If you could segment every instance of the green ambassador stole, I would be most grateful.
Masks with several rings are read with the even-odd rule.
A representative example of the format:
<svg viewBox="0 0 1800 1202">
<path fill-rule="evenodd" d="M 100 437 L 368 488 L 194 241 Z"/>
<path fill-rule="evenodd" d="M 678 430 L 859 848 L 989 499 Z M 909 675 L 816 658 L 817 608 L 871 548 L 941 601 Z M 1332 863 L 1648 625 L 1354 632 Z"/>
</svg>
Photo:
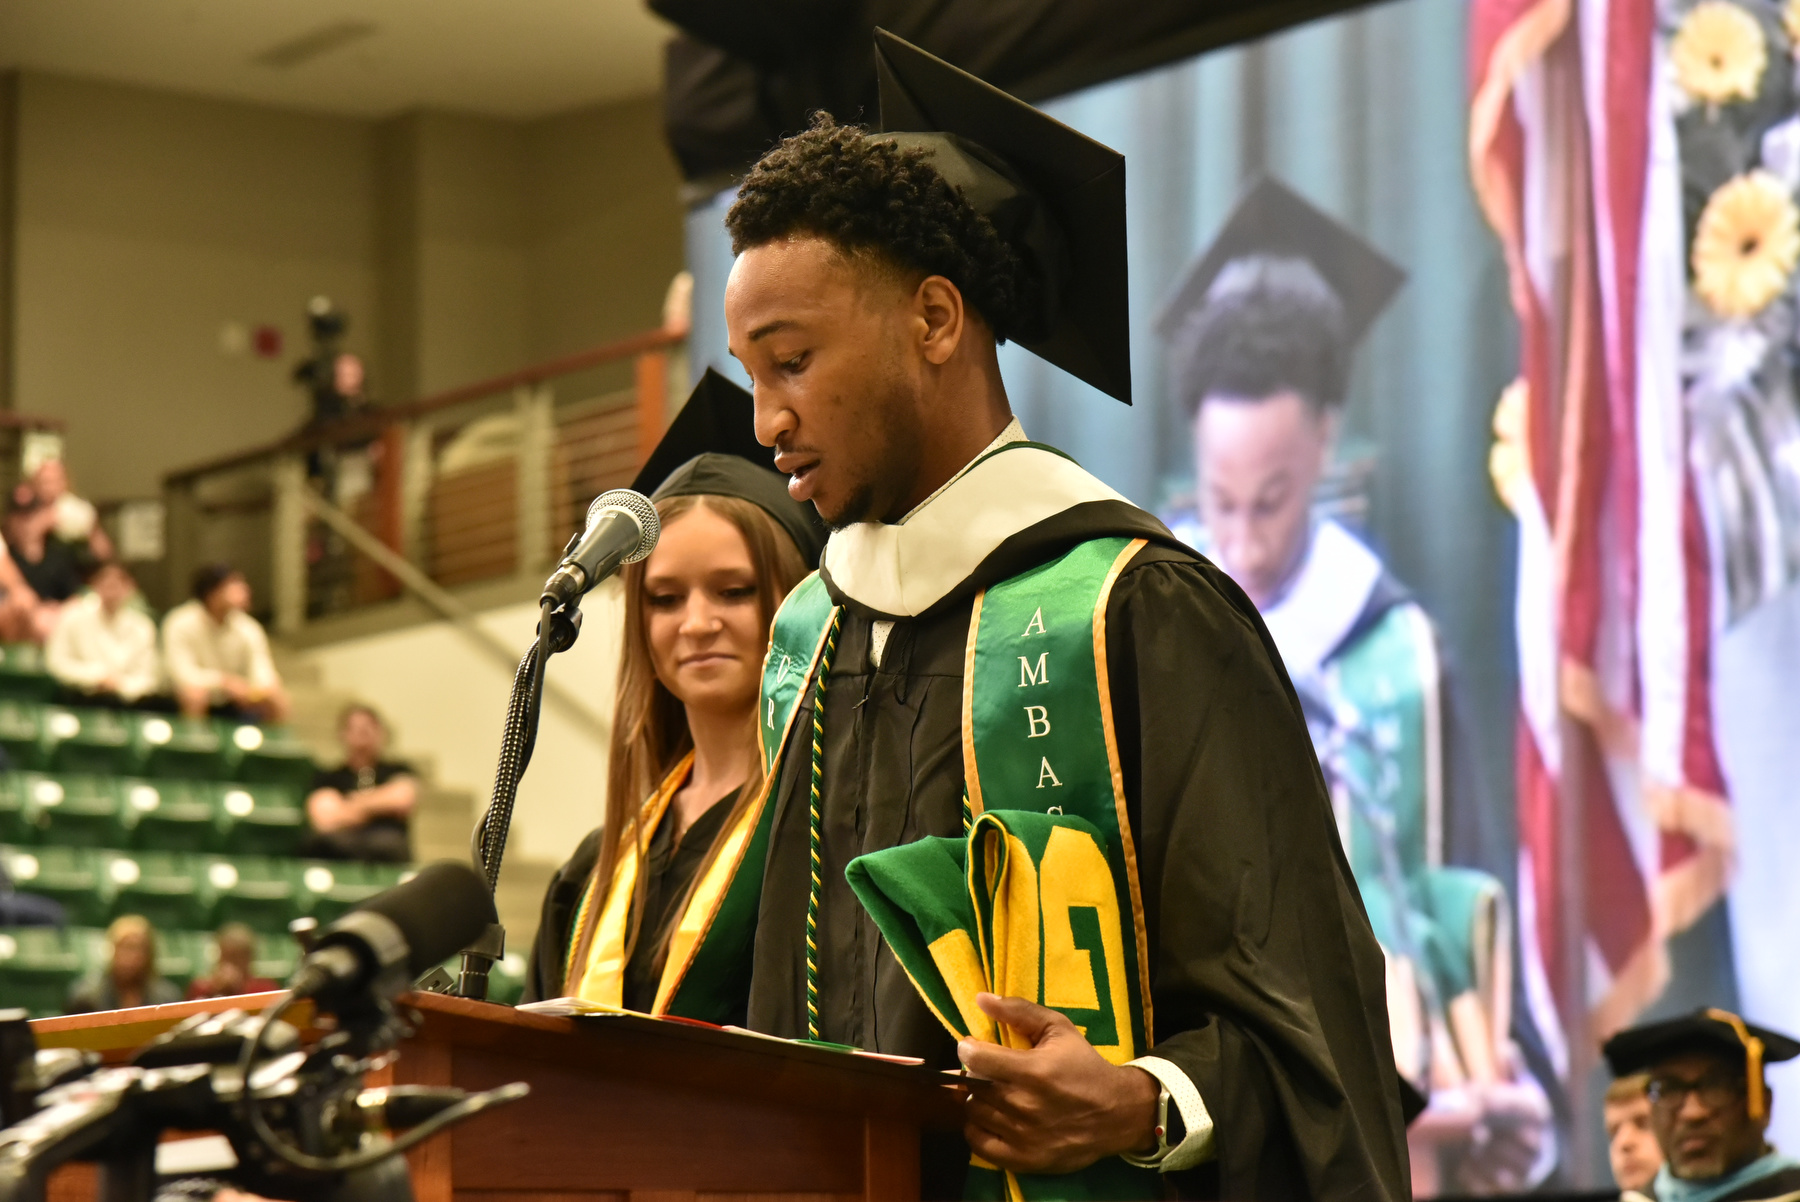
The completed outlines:
<svg viewBox="0 0 1800 1202">
<path fill-rule="evenodd" d="M 967 799 L 965 838 L 927 840 L 862 856 L 850 866 L 849 879 L 928 1006 L 953 1034 L 1005 1043 L 1017 1038 L 982 1016 L 973 999 L 982 990 L 1026 998 L 1065 1013 L 1109 1063 L 1124 1064 L 1147 1052 L 1153 1028 L 1142 905 L 1113 724 L 1106 664 L 1106 615 L 1111 588 L 1144 540 L 1094 539 L 974 597 L 965 662 L 962 735 Z M 839 616 L 816 575 L 798 586 L 777 616 L 765 671 L 760 724 L 766 767 L 772 775 L 805 690 L 822 691 Z M 1157 1175 L 1111 1158 L 1081 1173 L 1056 1177 L 1020 1177 L 977 1162 L 970 1171 L 969 1198 L 1145 1198 L 1161 1196 Z M 817 779 L 822 772 L 822 733 L 815 722 L 813 824 L 817 828 Z"/>
</svg>

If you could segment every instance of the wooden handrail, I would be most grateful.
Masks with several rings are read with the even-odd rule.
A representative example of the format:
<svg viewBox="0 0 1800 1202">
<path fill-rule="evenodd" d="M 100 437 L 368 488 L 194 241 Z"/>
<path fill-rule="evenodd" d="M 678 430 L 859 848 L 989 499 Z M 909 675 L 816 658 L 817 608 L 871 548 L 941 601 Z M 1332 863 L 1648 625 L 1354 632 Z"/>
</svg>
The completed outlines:
<svg viewBox="0 0 1800 1202">
<path fill-rule="evenodd" d="M 60 432 L 66 430 L 67 422 L 61 418 L 20 413 L 10 410 L 0 410 L 0 427 L 27 430 L 37 429 L 52 430 Z"/>
<path fill-rule="evenodd" d="M 305 427 L 276 441 L 165 474 L 165 486 L 180 486 L 202 476 L 247 465 L 278 455 L 308 452 L 326 446 L 373 439 L 395 423 L 428 415 L 467 401 L 501 393 L 679 345 L 688 338 L 687 331 L 662 328 L 647 331 L 577 353 L 392 406 L 381 406 L 317 427 Z"/>
</svg>

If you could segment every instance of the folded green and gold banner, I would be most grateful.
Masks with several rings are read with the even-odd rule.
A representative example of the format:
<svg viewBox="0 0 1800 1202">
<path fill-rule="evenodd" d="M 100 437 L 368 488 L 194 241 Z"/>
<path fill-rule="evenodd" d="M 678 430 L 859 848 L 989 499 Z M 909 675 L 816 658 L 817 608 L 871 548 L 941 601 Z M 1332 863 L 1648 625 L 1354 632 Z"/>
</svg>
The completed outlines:
<svg viewBox="0 0 1800 1202">
<path fill-rule="evenodd" d="M 1092 824 L 1074 815 L 991 809 L 976 818 L 966 839 L 932 838 L 862 856 L 848 865 L 847 878 L 926 1003 L 952 1034 L 1013 1047 L 1028 1046 L 1018 1034 L 990 1020 L 976 1005 L 976 994 L 986 992 L 1033 1001 L 1065 1014 L 1105 1058 L 1119 1064 L 1130 1059 L 1135 1014 L 1125 952 L 1131 931 L 1120 908 L 1106 840 Z M 965 1198 L 1035 1202 L 1053 1199 L 1132 1199 L 1161 1197 L 1159 1175 L 1110 1157 L 1077 1174 L 1046 1176 L 1002 1172 L 978 1160 L 972 1162 Z"/>
</svg>

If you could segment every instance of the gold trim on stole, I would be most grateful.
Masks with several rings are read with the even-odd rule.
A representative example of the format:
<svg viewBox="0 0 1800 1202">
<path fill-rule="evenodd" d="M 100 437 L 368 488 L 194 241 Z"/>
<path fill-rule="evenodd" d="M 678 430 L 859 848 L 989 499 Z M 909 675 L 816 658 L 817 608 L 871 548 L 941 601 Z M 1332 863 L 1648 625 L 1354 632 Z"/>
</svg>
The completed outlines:
<svg viewBox="0 0 1800 1202">
<path fill-rule="evenodd" d="M 1147 539 L 1135 539 L 1120 551 L 1105 579 L 1094 608 L 1093 627 L 1094 649 L 1102 726 L 1115 802 L 1122 853 L 1126 863 L 1135 938 L 1137 942 L 1145 1052 L 1154 1046 L 1153 1004 L 1150 981 L 1147 934 L 1133 833 L 1128 814 L 1111 702 L 1106 640 L 1106 618 L 1111 592 L 1118 577 L 1131 560 L 1147 545 Z"/>
<path fill-rule="evenodd" d="M 675 995 L 714 922 L 779 777 L 779 748 L 785 748 L 802 705 L 795 703 L 784 724 L 775 765 L 764 773 L 755 802 L 745 807 L 736 825 L 723 837 L 672 936 L 652 1013 L 662 1014 Z M 800 688 L 802 697 L 817 671 L 819 659 L 832 625 L 827 617 Z M 759 748 L 762 737 L 759 721 Z"/>
<path fill-rule="evenodd" d="M 577 921 L 565 976 L 565 992 L 615 1009 L 622 1007 L 623 976 L 625 968 L 624 949 L 636 879 L 640 866 L 638 831 L 649 830 L 652 838 L 675 793 L 687 781 L 695 754 L 690 750 L 662 781 L 626 830 L 620 833 L 614 871 L 591 930 L 588 922 L 599 885 L 599 864 L 591 876 Z"/>
</svg>

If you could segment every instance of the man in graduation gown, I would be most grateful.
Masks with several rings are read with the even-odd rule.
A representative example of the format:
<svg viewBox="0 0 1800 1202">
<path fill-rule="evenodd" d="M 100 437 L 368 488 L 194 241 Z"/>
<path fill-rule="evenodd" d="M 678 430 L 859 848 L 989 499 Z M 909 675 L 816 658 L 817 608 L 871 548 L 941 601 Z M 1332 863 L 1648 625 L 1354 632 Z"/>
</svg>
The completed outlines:
<svg viewBox="0 0 1800 1202">
<path fill-rule="evenodd" d="M 1773 1097 L 1764 1078 L 1764 1066 L 1800 1056 L 1800 1041 L 1749 1023 L 1722 1009 L 1702 1009 L 1688 1016 L 1641 1026 L 1614 1035 L 1603 1048 L 1614 1075 L 1648 1072 L 1652 1127 L 1666 1159 L 1649 1189 L 1656 1202 L 1789 1202 L 1800 1198 L 1800 1161 L 1780 1154 L 1765 1139 Z"/>
<path fill-rule="evenodd" d="M 876 51 L 886 134 L 819 123 L 771 151 L 748 176 L 726 221 L 739 256 L 725 294 L 731 350 L 753 376 L 758 436 L 833 530 L 819 579 L 837 616 L 789 727 L 812 735 L 775 742 L 768 842 L 747 1015 L 754 1029 L 966 1065 L 976 1077 L 962 1146 L 926 1150 L 924 1196 L 957 1196 L 969 1153 L 1010 1172 L 1068 1173 L 1117 1155 L 1158 1168 L 1184 1197 L 1401 1199 L 1409 1193 L 1398 1080 L 1389 1050 L 1382 961 L 1343 854 L 1298 702 L 1254 606 L 1224 574 L 1058 451 L 1024 441 L 1000 380 L 994 344 L 1006 336 L 1128 402 L 1122 159 L 986 85 L 884 34 Z M 1019 1037 L 1011 1048 L 951 1039 L 846 883 L 846 866 L 865 853 L 962 833 L 979 784 L 967 771 L 964 672 L 977 656 L 970 626 L 979 598 L 1102 538 L 1124 540 L 1090 639 L 1108 712 L 1107 744 L 1132 861 L 1132 905 L 1154 1017 L 1150 1052 L 1122 1065 L 1103 1059 L 1064 1015 L 1026 999 L 979 998 L 982 1008 Z M 1042 663 L 1021 660 L 1019 687 L 1043 683 Z M 1048 733 L 1050 718 L 1024 707 L 1030 734 Z M 1038 786 L 1058 784 L 1046 755 Z"/>
<path fill-rule="evenodd" d="M 1420 603 L 1320 495 L 1347 500 L 1329 484 L 1353 353 L 1403 283 L 1403 273 L 1363 239 L 1272 178 L 1264 177 L 1247 189 L 1215 238 L 1185 273 L 1156 325 L 1168 345 L 1175 400 L 1195 418 L 1195 508 L 1170 515 L 1173 532 L 1214 559 L 1256 603 L 1302 700 L 1349 862 L 1389 962 L 1389 1013 L 1397 1066 L 1433 1103 L 1411 1132 L 1415 1191 L 1511 1192 L 1537 1183 L 1556 1162 L 1549 1101 L 1507 1031 L 1513 974 L 1508 902 L 1497 877 L 1446 862 L 1449 825 L 1474 825 L 1450 806 L 1462 759 L 1437 630 Z"/>
</svg>

